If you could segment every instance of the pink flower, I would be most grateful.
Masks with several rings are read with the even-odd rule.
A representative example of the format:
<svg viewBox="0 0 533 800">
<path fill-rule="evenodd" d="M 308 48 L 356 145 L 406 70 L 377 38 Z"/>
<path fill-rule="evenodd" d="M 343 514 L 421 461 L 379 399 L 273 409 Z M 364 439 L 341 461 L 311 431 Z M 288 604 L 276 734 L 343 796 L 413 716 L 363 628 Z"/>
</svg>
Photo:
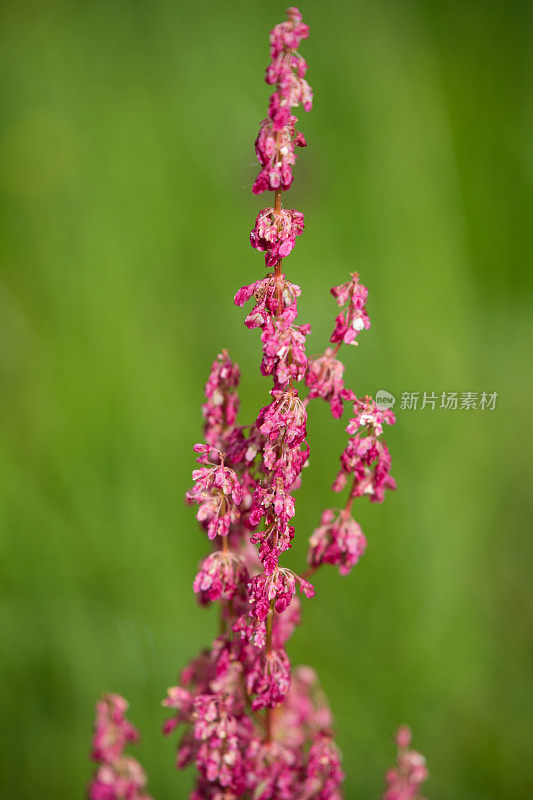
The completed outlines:
<svg viewBox="0 0 533 800">
<path fill-rule="evenodd" d="M 270 34 L 270 54 L 273 59 L 277 57 L 282 51 L 289 50 L 296 50 L 299 46 L 302 39 L 308 38 L 309 34 L 309 26 L 302 22 L 302 16 L 298 8 L 292 7 L 287 9 L 288 21 L 276 25 Z"/>
<path fill-rule="evenodd" d="M 223 350 L 212 364 L 211 371 L 205 387 L 206 402 L 202 407 L 202 411 L 205 421 L 205 434 L 206 442 L 214 448 L 220 449 L 235 423 L 239 407 L 239 398 L 236 390 L 240 380 L 240 373 L 238 365 L 232 362 L 227 351 Z"/>
<path fill-rule="evenodd" d="M 100 765 L 91 781 L 88 791 L 90 800 L 152 800 L 145 794 L 146 776 L 139 762 L 131 756 L 123 755 L 126 744 L 139 742 L 138 730 L 124 717 L 129 704 L 118 694 L 106 694 L 96 705 L 96 717 L 91 758 Z"/>
<path fill-rule="evenodd" d="M 310 547 L 308 555 L 308 565 L 314 569 L 323 564 L 337 565 L 341 575 L 347 575 L 358 561 L 365 551 L 367 542 L 358 523 L 345 512 L 335 515 L 333 511 L 328 509 L 322 515 L 321 526 L 310 536 Z"/>
<path fill-rule="evenodd" d="M 259 213 L 256 219 L 255 226 L 250 235 L 250 243 L 255 249 L 265 253 L 265 262 L 267 267 L 274 266 L 279 260 L 288 256 L 294 247 L 296 238 L 304 231 L 304 214 L 293 209 L 287 210 L 281 210 L 278 215 L 273 208 L 266 208 Z"/>
<path fill-rule="evenodd" d="M 93 741 L 92 759 L 99 762 L 111 762 L 120 756 L 128 743 L 136 743 L 140 739 L 137 729 L 126 719 L 125 714 L 128 708 L 128 702 L 118 694 L 107 693 L 96 703 L 96 717 Z"/>
<path fill-rule="evenodd" d="M 424 756 L 416 751 L 408 749 L 411 738 L 410 729 L 406 726 L 401 726 L 396 735 L 398 750 L 397 763 L 395 768 L 388 771 L 386 775 L 387 787 L 383 795 L 383 800 L 422 800 L 420 793 L 421 784 L 428 778 L 428 772 Z"/>
<path fill-rule="evenodd" d="M 209 539 L 214 539 L 216 535 L 224 536 L 228 535 L 230 524 L 236 522 L 239 516 L 238 506 L 242 498 L 242 488 L 234 470 L 224 466 L 224 454 L 218 453 L 222 463 L 218 465 L 211 465 L 194 470 L 192 476 L 195 483 L 193 487 L 186 495 L 187 503 L 197 503 L 199 507 L 196 518 L 206 527 Z M 205 463 L 207 456 L 211 449 L 206 445 L 195 445 L 195 450 L 203 454 L 199 460 Z"/>
<path fill-rule="evenodd" d="M 281 321 L 286 327 L 291 325 L 297 317 L 297 311 L 296 302 L 301 293 L 300 287 L 286 280 L 282 273 L 278 276 L 271 274 L 247 286 L 242 287 L 236 294 L 234 301 L 236 305 L 243 306 L 245 302 L 254 297 L 256 304 L 244 321 L 248 328 L 263 327 L 274 317 Z M 279 298 L 281 298 L 281 314 L 279 314 Z"/>
<path fill-rule="evenodd" d="M 200 601 L 204 604 L 220 600 L 232 600 L 239 590 L 245 588 L 249 578 L 247 569 L 242 559 L 237 555 L 231 552 L 215 551 L 202 562 L 201 567 L 194 580 L 193 589 L 200 597 Z"/>
<path fill-rule="evenodd" d="M 241 794 L 245 787 L 245 766 L 243 752 L 252 731 L 251 721 L 243 715 L 242 709 L 234 696 L 229 694 L 200 694 L 194 700 L 192 717 L 194 738 L 200 742 L 196 756 L 196 765 L 203 777 L 210 782 L 218 781 L 219 785 L 237 794 Z"/>
<path fill-rule="evenodd" d="M 353 475 L 352 497 L 368 495 L 373 502 L 383 502 L 385 489 L 396 489 L 396 483 L 390 475 L 391 458 L 386 444 L 378 438 L 382 435 L 383 423 L 391 425 L 395 423 L 394 414 L 389 410 L 383 410 L 378 408 L 371 397 L 367 396 L 362 400 L 358 400 L 352 392 L 350 397 L 353 401 L 354 416 L 350 420 L 346 429 L 352 436 L 341 456 L 341 468 L 333 484 L 334 491 L 341 491 L 346 485 L 349 476 Z"/>
<path fill-rule="evenodd" d="M 305 324 L 297 327 L 287 326 L 283 319 L 271 319 L 264 325 L 261 337 L 263 345 L 263 358 L 261 364 L 261 375 L 273 375 L 276 388 L 286 387 L 291 381 L 298 382 L 302 380 L 305 375 L 307 364 L 307 360 L 305 352 L 305 340 L 310 331 L 310 324 Z"/>
<path fill-rule="evenodd" d="M 351 496 L 358 497 L 367 495 L 372 502 L 383 502 L 385 489 L 396 489 L 396 483 L 390 475 L 391 459 L 386 443 L 378 440 L 374 442 L 370 436 L 365 438 L 355 437 L 348 442 L 341 456 L 341 468 L 333 484 L 333 490 L 339 492 L 346 486 L 348 476 L 352 475 L 354 480 Z"/>
<path fill-rule="evenodd" d="M 345 367 L 341 361 L 335 358 L 333 348 L 327 348 L 323 356 L 309 360 L 306 375 L 306 383 L 309 388 L 309 400 L 320 397 L 330 403 L 331 410 L 333 417 L 340 418 L 343 411 L 343 402 L 346 398 L 344 390 L 343 375 Z"/>
<path fill-rule="evenodd" d="M 257 787 L 253 796 L 255 800 L 290 800 L 299 796 L 299 781 L 301 769 L 301 755 L 284 741 L 262 741 L 257 738 L 252 740 L 249 750 L 249 754 L 251 765 L 251 785 Z M 282 709 L 278 706 L 277 713 Z"/>
<path fill-rule="evenodd" d="M 290 8 L 288 12 L 288 20 L 275 27 L 271 33 L 270 39 L 271 43 L 270 54 L 272 60 L 266 71 L 266 83 L 278 86 L 270 99 L 269 114 L 274 131 L 282 131 L 292 124 L 291 108 L 301 104 L 307 112 L 312 108 L 313 92 L 304 77 L 307 70 L 307 65 L 304 59 L 296 51 L 302 39 L 307 38 L 309 30 L 307 25 L 303 24 L 300 12 L 295 8 Z"/>
<path fill-rule="evenodd" d="M 409 727 L 405 725 L 401 725 L 398 729 L 396 733 L 395 740 L 398 747 L 402 749 L 408 748 L 411 742 L 412 737 L 412 733 Z"/>
<path fill-rule="evenodd" d="M 296 160 L 295 147 L 307 147 L 307 142 L 302 134 L 295 131 L 294 126 L 297 120 L 296 116 L 291 115 L 286 126 L 276 132 L 270 119 L 263 120 L 255 145 L 256 154 L 261 166 L 261 170 L 254 183 L 252 190 L 256 195 L 268 190 L 273 191 L 277 189 L 288 190 L 293 180 L 292 168 Z"/>
<path fill-rule="evenodd" d="M 310 800 L 333 800 L 333 798 L 340 798 L 339 789 L 344 777 L 340 764 L 340 756 L 337 748 L 331 736 L 326 732 L 319 734 L 310 748 L 304 786 L 304 796 Z"/>
<path fill-rule="evenodd" d="M 271 650 L 257 655 L 246 676 L 247 691 L 251 695 L 257 695 L 252 702 L 252 709 L 256 710 L 267 707 L 273 708 L 284 700 L 290 685 L 290 663 L 285 651 L 280 648 Z"/>
<path fill-rule="evenodd" d="M 190 692 L 180 686 L 169 687 L 167 697 L 162 701 L 162 705 L 169 708 L 175 709 L 175 715 L 166 721 L 163 726 L 163 731 L 164 735 L 168 735 L 180 724 L 190 721 L 193 707 L 193 697 Z"/>
<path fill-rule="evenodd" d="M 275 473 L 278 480 L 281 476 L 283 485 L 288 491 L 295 491 L 300 486 L 300 475 L 304 467 L 308 465 L 309 454 L 310 452 L 308 444 L 304 441 L 300 446 L 288 448 L 279 448 L 278 446 L 267 441 L 264 446 L 263 453 L 263 459 L 265 467 Z"/>
<path fill-rule="evenodd" d="M 106 763 L 100 766 L 90 784 L 88 793 L 90 800 L 152 800 L 145 794 L 146 778 L 145 773 L 137 760 L 130 756 L 124 756 L 111 764 Z"/>
<path fill-rule="evenodd" d="M 247 643 L 252 645 L 258 650 L 263 650 L 266 645 L 266 627 L 265 620 L 260 620 L 243 613 L 235 622 L 232 627 L 233 632 L 240 634 L 241 639 Z"/>
<path fill-rule="evenodd" d="M 178 684 L 170 688 L 163 704 L 171 712 L 162 729 L 166 736 L 180 728 L 176 767 L 195 766 L 197 776 L 190 800 L 340 800 L 341 769 L 339 753 L 333 741 L 331 711 L 311 668 L 292 669 L 284 647 L 300 620 L 301 593 L 311 599 L 316 591 L 311 583 L 279 562 L 294 540 L 295 493 L 309 457 L 306 403 L 299 398 L 296 384 L 306 378 L 310 398 L 321 397 L 330 403 L 333 417 L 341 417 L 344 402 L 353 402 L 353 413 L 347 427 L 349 438 L 334 487 L 338 491 L 352 480 L 345 510 L 327 510 L 310 539 L 308 574 L 324 563 L 336 565 L 342 575 L 348 573 L 364 552 L 367 543 L 359 525 L 349 515 L 353 498 L 367 494 L 374 501 L 382 501 L 386 488 L 393 488 L 389 453 L 381 437 L 383 425 L 395 422 L 391 412 L 380 410 L 369 396 L 359 400 L 343 383 L 344 366 L 337 356 L 341 342 L 354 343 L 359 332 L 370 325 L 366 309 L 367 291 L 354 272 L 349 281 L 331 289 L 340 307 L 331 341 L 338 345 L 308 362 L 305 343 L 311 326 L 296 324 L 300 287 L 287 280 L 280 267 L 304 229 L 304 215 L 295 209 L 282 209 L 281 191 L 291 187 L 297 148 L 307 144 L 296 128 L 295 106 L 311 109 L 313 93 L 306 79 L 307 65 L 297 48 L 309 32 L 297 8 L 288 8 L 287 20 L 273 29 L 266 82 L 273 87 L 267 118 L 262 122 L 255 146 L 261 169 L 252 192 L 275 191 L 275 205 L 259 212 L 249 239 L 273 272 L 241 288 L 234 297 L 237 305 L 255 301 L 244 322 L 249 329 L 260 328 L 262 349 L 261 374 L 272 377 L 271 397 L 251 425 L 237 425 L 239 369 L 224 349 L 213 362 L 205 390 L 203 410 L 205 442 L 194 446 L 199 466 L 193 472 L 194 487 L 186 494 L 187 502 L 198 505 L 197 519 L 215 545 L 201 563 L 192 585 L 201 603 L 219 602 L 220 635 L 182 670 Z M 144 793 L 146 780 L 140 764 L 123 752 L 125 744 L 136 741 L 138 733 L 125 718 L 126 702 L 117 695 L 108 695 L 99 706 L 93 749 L 100 766 L 90 788 L 90 800 L 149 800 Z M 426 773 L 422 757 L 408 749 L 411 734 L 400 728 L 398 767 L 389 774 L 386 800 L 413 800 Z"/>
<path fill-rule="evenodd" d="M 278 567 L 271 574 L 261 573 L 253 577 L 249 584 L 249 592 L 250 614 L 260 620 L 265 620 L 271 608 L 280 614 L 288 608 L 298 587 L 307 598 L 312 598 L 315 593 L 314 587 L 306 580 L 298 576 L 291 569 Z"/>
<path fill-rule="evenodd" d="M 354 415 L 350 420 L 346 430 L 350 435 L 354 435 L 362 428 L 366 426 L 369 434 L 376 437 L 381 435 L 383 431 L 383 424 L 393 425 L 396 421 L 394 414 L 390 409 L 379 409 L 376 405 L 374 401 L 370 396 L 366 396 L 363 400 L 354 399 L 353 408 Z"/>
<path fill-rule="evenodd" d="M 272 390 L 273 401 L 269 405 L 262 408 L 257 418 L 256 423 L 258 429 L 264 437 L 268 439 L 271 443 L 278 442 L 282 435 L 284 445 L 290 448 L 302 443 L 306 436 L 307 413 L 302 402 L 295 391 L 286 391 Z"/>
<path fill-rule="evenodd" d="M 366 303 L 368 295 L 368 289 L 359 283 L 359 273 L 351 273 L 352 277 L 351 281 L 332 288 L 331 292 L 336 299 L 338 304 L 343 310 L 337 317 L 334 331 L 330 339 L 331 343 L 343 342 L 347 344 L 357 344 L 356 339 L 359 332 L 370 327 L 370 320 L 366 311 Z"/>
</svg>

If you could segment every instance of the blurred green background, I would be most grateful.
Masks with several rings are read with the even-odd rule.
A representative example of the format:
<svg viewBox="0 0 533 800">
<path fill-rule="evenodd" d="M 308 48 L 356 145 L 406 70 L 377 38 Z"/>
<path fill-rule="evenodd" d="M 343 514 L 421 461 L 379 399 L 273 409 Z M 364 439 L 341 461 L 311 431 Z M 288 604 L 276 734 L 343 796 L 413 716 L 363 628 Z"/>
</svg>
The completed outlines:
<svg viewBox="0 0 533 800">
<path fill-rule="evenodd" d="M 125 694 L 145 738 L 139 750 L 155 799 L 186 798 L 192 776 L 174 771 L 174 743 L 160 737 L 161 699 L 185 662 L 213 637 L 217 620 L 195 604 L 190 584 L 207 546 L 181 496 L 190 484 L 191 446 L 200 437 L 203 386 L 212 360 L 224 345 L 243 368 L 242 420 L 252 420 L 270 385 L 258 375 L 259 342 L 231 301 L 236 288 L 264 274 L 262 257 L 249 248 L 248 233 L 263 201 L 249 192 L 257 170 L 252 144 L 269 95 L 263 82 L 269 28 L 283 17 L 284 6 L 271 3 L 96 0 L 90 2 L 18 1 L 1 4 L 1 131 L 0 452 L 2 687 L 2 797 L 8 800 L 81 798 L 90 773 L 88 754 L 95 699 L 104 688 Z M 306 213 L 306 230 L 285 267 L 303 290 L 300 319 L 314 324 L 308 352 L 323 350 L 336 310 L 328 289 L 357 267 L 370 291 L 371 328 L 345 355 L 348 382 L 359 392 L 499 392 L 495 411 L 400 410 L 396 427 L 387 435 L 399 488 L 381 507 L 360 499 L 354 510 L 370 542 L 366 556 L 348 578 L 324 571 L 289 650 L 294 661 L 315 664 L 332 703 L 345 762 L 347 798 L 379 798 L 394 749 L 390 736 L 400 722 L 409 723 L 432 771 L 426 794 L 434 800 L 524 799 L 533 797 L 531 715 L 530 469 L 532 376 L 530 339 L 531 263 L 531 9 L 526 2 L 400 0 L 330 3 L 308 0 L 301 7 L 313 35 L 302 47 L 316 99 L 312 113 L 299 115 L 310 146 L 299 158 L 288 204 Z M 322 509 L 335 502 L 329 488 L 346 434 L 318 403 L 310 411 L 312 462 L 297 500 L 296 543 L 287 561 L 298 569 Z"/>
</svg>

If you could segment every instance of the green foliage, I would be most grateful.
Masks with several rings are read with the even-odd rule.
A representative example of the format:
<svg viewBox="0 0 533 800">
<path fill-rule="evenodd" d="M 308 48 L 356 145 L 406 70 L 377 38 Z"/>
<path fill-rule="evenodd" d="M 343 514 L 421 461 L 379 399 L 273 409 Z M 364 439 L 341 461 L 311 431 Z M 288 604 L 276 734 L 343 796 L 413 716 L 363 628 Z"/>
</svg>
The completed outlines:
<svg viewBox="0 0 533 800">
<path fill-rule="evenodd" d="M 252 144 L 266 105 L 267 32 L 284 11 L 273 3 L 97 0 L 89 2 L 4 2 L 0 27 L 2 61 L 0 159 L 2 270 L 0 285 L 0 501 L 3 651 L 1 677 L 6 720 L 0 729 L 5 800 L 67 800 L 81 796 L 90 771 L 87 757 L 95 698 L 104 688 L 125 694 L 145 739 L 139 751 L 156 800 L 186 798 L 190 778 L 173 770 L 173 744 L 161 738 L 159 701 L 181 667 L 217 630 L 213 615 L 196 607 L 191 588 L 197 562 L 208 547 L 183 499 L 193 462 L 191 446 L 199 438 L 202 390 L 212 358 L 225 345 L 243 369 L 243 419 L 250 419 L 265 400 L 268 382 L 258 376 L 259 342 L 231 301 L 235 289 L 263 274 L 263 260 L 246 242 L 260 202 L 249 191 L 256 172 Z M 432 771 L 427 793 L 434 800 L 529 799 L 531 634 L 528 512 L 531 375 L 527 311 L 532 289 L 528 262 L 531 118 L 530 17 L 526 3 L 401 1 L 333 2 L 306 0 L 301 10 L 313 33 L 303 49 L 317 103 L 300 124 L 311 146 L 301 153 L 288 203 L 306 213 L 307 229 L 286 264 L 291 279 L 302 286 L 301 320 L 313 322 L 310 353 L 323 349 L 336 310 L 328 289 L 357 267 L 370 291 L 371 330 L 346 355 L 348 382 L 358 391 L 498 391 L 496 411 L 398 411 L 398 424 L 387 436 L 399 489 L 381 508 L 359 500 L 354 511 L 370 542 L 367 554 L 348 579 L 326 571 L 317 578 L 317 598 L 304 604 L 304 625 L 292 641 L 291 658 L 317 666 L 333 706 L 347 773 L 346 798 L 380 796 L 383 771 L 395 757 L 389 736 L 401 721 L 410 724 Z M 329 489 L 345 435 L 324 406 L 315 404 L 310 415 L 312 462 L 298 499 L 293 566 L 303 563 L 307 537 L 333 498 Z"/>
</svg>

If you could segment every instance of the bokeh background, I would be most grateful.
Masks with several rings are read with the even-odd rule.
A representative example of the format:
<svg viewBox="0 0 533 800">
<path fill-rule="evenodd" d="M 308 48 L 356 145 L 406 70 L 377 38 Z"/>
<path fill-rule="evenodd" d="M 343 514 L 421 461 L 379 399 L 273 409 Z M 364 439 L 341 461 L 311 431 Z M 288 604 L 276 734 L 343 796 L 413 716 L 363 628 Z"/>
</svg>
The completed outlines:
<svg viewBox="0 0 533 800">
<path fill-rule="evenodd" d="M 183 498 L 193 464 L 191 446 L 200 436 L 202 391 L 211 361 L 224 345 L 242 366 L 242 419 L 252 420 L 270 384 L 258 374 L 259 342 L 231 301 L 236 288 L 264 274 L 263 259 L 248 245 L 248 233 L 262 200 L 249 192 L 256 173 L 252 144 L 269 95 L 263 79 L 269 28 L 283 17 L 284 6 L 271 3 L 162 0 L 17 1 L 1 7 L 1 102 L 0 463 L 2 686 L 2 797 L 9 800 L 81 798 L 90 773 L 88 755 L 94 700 L 104 688 L 125 694 L 145 738 L 137 753 L 150 775 L 150 791 L 157 800 L 186 798 L 192 776 L 174 771 L 174 744 L 160 736 L 161 699 L 181 668 L 214 634 L 217 619 L 194 602 L 190 583 L 207 544 Z M 432 770 L 426 793 L 435 800 L 525 800 L 532 797 L 530 519 L 531 377 L 531 7 L 525 2 L 403 0 L 329 3 L 307 0 L 301 8 L 313 34 L 303 47 L 316 100 L 312 113 L 300 117 L 310 147 L 300 155 L 288 204 L 306 212 L 307 229 L 285 267 L 302 289 L 301 320 L 313 322 L 309 352 L 323 350 L 336 310 L 328 289 L 357 267 L 370 291 L 371 330 L 346 355 L 348 381 L 360 394 L 385 389 L 397 395 L 398 424 L 387 434 L 399 490 L 378 507 L 360 499 L 355 512 L 369 539 L 367 555 L 348 578 L 324 571 L 289 651 L 294 661 L 315 664 L 331 700 L 345 761 L 347 798 L 378 798 L 395 751 L 390 737 L 400 721 L 410 724 Z M 298 497 L 296 544 L 287 561 L 298 569 L 322 509 L 335 502 L 329 488 L 345 435 L 324 404 L 310 412 L 312 463 Z M 402 392 L 498 392 L 496 410 L 401 410 Z"/>
</svg>

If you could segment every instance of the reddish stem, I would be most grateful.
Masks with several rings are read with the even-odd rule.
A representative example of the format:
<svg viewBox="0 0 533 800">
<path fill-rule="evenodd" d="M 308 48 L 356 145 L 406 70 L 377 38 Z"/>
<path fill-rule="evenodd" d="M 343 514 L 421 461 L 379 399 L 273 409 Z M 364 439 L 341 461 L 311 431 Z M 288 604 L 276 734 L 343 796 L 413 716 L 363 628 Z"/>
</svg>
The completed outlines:
<svg viewBox="0 0 533 800">
<path fill-rule="evenodd" d="M 266 622 L 266 643 L 265 648 L 267 653 L 271 652 L 272 646 L 273 618 L 274 612 L 272 604 L 268 614 Z M 267 706 L 265 716 L 265 741 L 270 742 L 272 738 L 272 731 L 273 709 Z"/>
<path fill-rule="evenodd" d="M 274 272 L 276 281 L 276 296 L 278 309 L 277 311 L 278 317 L 283 313 L 283 294 L 281 285 L 282 265 L 282 261 L 280 258 L 275 266 Z M 281 188 L 275 189 L 275 198 L 274 209 L 275 215 L 279 217 L 281 213 L 281 198 L 282 192 Z"/>
</svg>

